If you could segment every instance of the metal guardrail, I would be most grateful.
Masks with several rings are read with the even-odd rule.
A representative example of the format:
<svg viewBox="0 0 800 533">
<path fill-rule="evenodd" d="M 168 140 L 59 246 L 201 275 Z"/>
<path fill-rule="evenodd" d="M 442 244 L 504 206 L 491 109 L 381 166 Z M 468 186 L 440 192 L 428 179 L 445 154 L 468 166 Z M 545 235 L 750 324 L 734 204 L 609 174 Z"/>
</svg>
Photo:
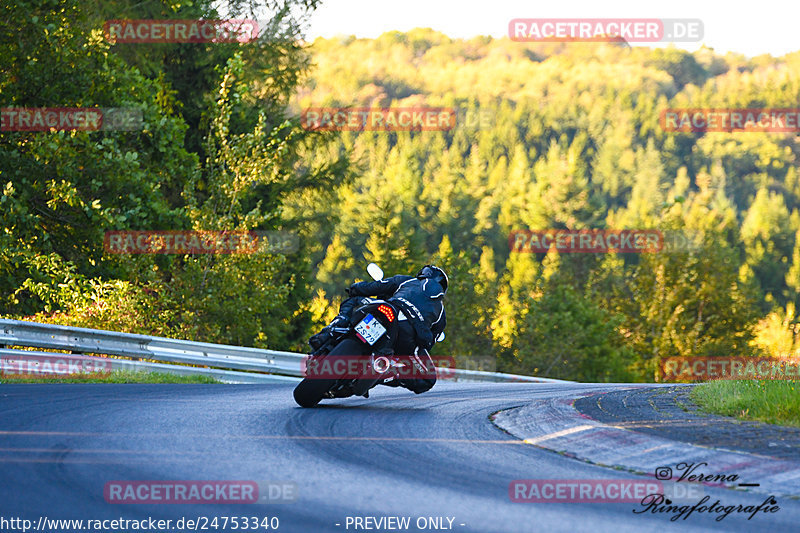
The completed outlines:
<svg viewBox="0 0 800 533">
<path fill-rule="evenodd" d="M 239 372 L 219 369 L 155 363 L 144 361 L 86 356 L 79 356 L 71 354 L 0 349 L 0 367 L 11 368 L 23 368 L 27 371 L 31 366 L 38 367 L 38 373 L 50 375 L 71 373 L 67 365 L 74 363 L 79 364 L 94 363 L 95 368 L 104 368 L 108 370 L 121 370 L 159 372 L 185 376 L 207 376 L 221 381 L 233 383 L 297 383 L 300 378 L 269 374 Z M 0 369 L 0 382 L 4 373 Z"/>
<path fill-rule="evenodd" d="M 173 339 L 142 335 L 14 320 L 0 319 L 0 359 L 35 357 L 44 361 L 63 361 L 72 358 L 110 362 L 114 369 L 157 371 L 185 375 L 208 375 L 223 381 L 238 383 L 295 382 L 302 378 L 301 364 L 306 354 Z M 440 369 L 447 380 L 466 382 L 563 382 L 553 379 L 460 369 Z M 72 354 L 7 349 L 8 346 L 55 350 L 69 350 Z M 115 355 L 114 359 L 87 356 L 82 354 Z"/>
</svg>

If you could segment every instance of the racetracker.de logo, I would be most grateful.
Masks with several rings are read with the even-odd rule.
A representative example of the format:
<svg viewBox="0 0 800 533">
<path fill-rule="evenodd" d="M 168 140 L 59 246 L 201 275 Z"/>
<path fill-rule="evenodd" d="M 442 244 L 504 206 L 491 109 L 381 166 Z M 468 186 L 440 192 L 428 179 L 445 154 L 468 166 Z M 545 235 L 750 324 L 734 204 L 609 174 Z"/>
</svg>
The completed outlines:
<svg viewBox="0 0 800 533">
<path fill-rule="evenodd" d="M 131 131 L 142 128 L 142 110 L 133 108 L 72 108 L 62 107 L 40 108 L 18 108 L 6 107 L 0 109 L 0 131 L 113 131 Z"/>
<path fill-rule="evenodd" d="M 511 19 L 508 27 L 510 40 L 521 42 L 689 42 L 699 42 L 703 36 L 703 22 L 699 19 L 612 19 L 571 18 L 557 19 L 520 19 Z"/>
<path fill-rule="evenodd" d="M 800 133 L 800 108 L 669 108 L 660 113 L 660 125 L 663 130 L 669 132 L 758 132 L 781 133 Z"/>
<path fill-rule="evenodd" d="M 439 379 L 454 379 L 456 364 L 455 359 L 451 356 L 431 356 L 433 364 L 436 368 L 430 368 L 426 366 L 424 361 L 415 355 L 406 356 L 402 355 L 387 356 L 351 355 L 338 355 L 336 356 L 311 356 L 304 359 L 301 363 L 301 374 L 308 379 L 387 379 L 394 377 L 401 379 L 429 379 L 435 377 Z"/>
<path fill-rule="evenodd" d="M 605 230 L 589 229 L 577 230 L 550 229 L 546 230 L 513 230 L 509 236 L 509 244 L 511 252 L 526 253 L 546 253 L 552 248 L 561 253 L 606 253 L 610 252 L 627 253 L 651 253 L 661 251 L 664 245 L 663 236 L 660 231 L 651 229 L 635 230 Z"/>
<path fill-rule="evenodd" d="M 237 503 L 241 504 L 254 503 L 258 500 L 258 485 L 252 481 L 113 481 L 105 484 L 104 495 L 106 502 L 120 504 L 143 503 L 181 504 L 224 503 Z"/>
<path fill-rule="evenodd" d="M 510 482 L 508 490 L 511 501 L 521 503 L 628 503 L 639 502 L 649 495 L 664 494 L 664 487 L 660 481 L 644 480 L 602 479 L 525 479 Z"/>
<path fill-rule="evenodd" d="M 17 376 L 31 378 L 39 377 L 46 379 L 54 376 L 86 379 L 100 375 L 108 375 L 112 370 L 112 359 L 87 356 L 62 354 L 56 355 L 33 355 L 15 354 L 0 356 L 0 376 L 5 377 Z"/>
<path fill-rule="evenodd" d="M 294 503 L 297 499 L 297 483 L 290 481 L 252 481 L 234 480 L 230 481 L 208 480 L 117 480 L 107 482 L 104 487 L 104 497 L 106 502 L 112 504 L 269 504 Z"/>
<path fill-rule="evenodd" d="M 457 113 L 454 108 L 434 107 L 408 107 L 386 108 L 359 107 L 317 108 L 311 107 L 303 110 L 301 114 L 301 125 L 304 129 L 312 131 L 449 131 L 457 124 Z"/>
<path fill-rule="evenodd" d="M 258 37 L 259 27 L 257 21 L 249 19 L 231 19 L 227 20 L 107 20 L 104 25 L 105 38 L 112 43 L 228 43 L 237 42 L 244 43 L 254 40 Z"/>
<path fill-rule="evenodd" d="M 109 231 L 104 234 L 104 245 L 106 252 L 120 254 L 226 254 L 279 253 L 288 254 L 299 250 L 299 237 L 291 232 L 280 231 L 172 231 Z"/>
<path fill-rule="evenodd" d="M 796 358 L 721 357 L 672 357 L 661 360 L 660 368 L 662 381 L 704 381 L 714 379 L 732 379 L 779 380 L 783 379 L 792 380 L 800 379 L 800 359 Z"/>
</svg>

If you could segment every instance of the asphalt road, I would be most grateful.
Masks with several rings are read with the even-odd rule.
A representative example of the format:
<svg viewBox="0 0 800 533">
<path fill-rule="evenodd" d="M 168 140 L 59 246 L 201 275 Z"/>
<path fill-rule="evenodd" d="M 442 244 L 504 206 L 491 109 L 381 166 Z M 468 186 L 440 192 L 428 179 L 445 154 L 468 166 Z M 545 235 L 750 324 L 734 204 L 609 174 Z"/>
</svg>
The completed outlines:
<svg viewBox="0 0 800 533">
<path fill-rule="evenodd" d="M 435 531 L 438 524 L 445 530 L 469 532 L 588 531 L 797 531 L 800 523 L 800 501 L 779 498 L 780 511 L 770 514 L 760 513 L 748 521 L 746 514 L 734 513 L 718 522 L 718 514 L 698 513 L 672 523 L 669 513 L 633 513 L 644 508 L 637 503 L 512 503 L 508 484 L 517 479 L 649 479 L 629 473 L 588 464 L 525 444 L 493 426 L 488 417 L 499 410 L 523 405 L 532 398 L 615 388 L 608 385 L 564 384 L 469 384 L 439 383 L 431 392 L 417 396 L 403 390 L 380 388 L 368 399 L 336 399 L 317 409 L 301 409 L 294 404 L 289 385 L 0 385 L 0 530 L 23 531 L 4 519 L 30 519 L 32 528 L 53 519 L 109 520 L 113 519 L 198 520 L 197 531 L 220 531 L 223 517 L 278 517 L 280 532 L 384 531 Z M 286 487 L 289 502 L 264 504 L 199 504 L 107 503 L 103 493 L 107 485 L 126 480 L 253 480 L 261 486 Z M 705 493 L 727 505 L 759 505 L 765 495 L 706 486 Z M 409 517 L 408 528 L 378 528 L 364 517 Z M 233 531 L 233 521 L 229 519 L 226 531 Z M 50 527 L 46 531 L 76 530 Z"/>
</svg>

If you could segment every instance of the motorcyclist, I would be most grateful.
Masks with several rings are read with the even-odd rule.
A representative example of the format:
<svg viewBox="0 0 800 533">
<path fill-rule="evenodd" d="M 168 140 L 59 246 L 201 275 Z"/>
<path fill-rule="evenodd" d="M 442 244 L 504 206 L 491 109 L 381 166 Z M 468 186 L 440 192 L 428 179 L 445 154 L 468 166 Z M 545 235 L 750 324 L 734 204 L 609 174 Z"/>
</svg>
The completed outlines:
<svg viewBox="0 0 800 533">
<path fill-rule="evenodd" d="M 353 311 L 362 304 L 363 297 L 372 296 L 387 300 L 397 307 L 400 312 L 398 316 L 398 331 L 392 347 L 394 353 L 412 358 L 412 364 L 428 370 L 417 374 L 423 377 L 392 380 L 382 383 L 389 386 L 402 386 L 418 394 L 431 389 L 436 381 L 435 367 L 428 352 L 435 343 L 437 338 L 445 329 L 446 321 L 443 299 L 447 291 L 448 279 L 445 271 L 434 265 L 425 265 L 415 276 L 399 275 L 376 281 L 366 281 L 352 284 L 347 290 L 349 297 L 341 304 L 339 315 L 321 332 L 310 339 L 309 344 L 316 349 L 334 335 L 337 328 L 347 328 Z"/>
</svg>

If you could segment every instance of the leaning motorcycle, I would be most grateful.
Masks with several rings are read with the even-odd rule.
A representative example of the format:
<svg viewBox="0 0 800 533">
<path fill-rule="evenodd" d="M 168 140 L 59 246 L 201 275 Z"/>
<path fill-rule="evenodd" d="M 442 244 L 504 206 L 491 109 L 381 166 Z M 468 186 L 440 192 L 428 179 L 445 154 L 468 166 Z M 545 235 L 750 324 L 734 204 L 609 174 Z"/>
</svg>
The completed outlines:
<svg viewBox="0 0 800 533">
<path fill-rule="evenodd" d="M 376 385 L 391 382 L 404 375 L 422 375 L 427 369 L 417 367 L 411 357 L 394 357 L 392 348 L 397 332 L 399 310 L 388 301 L 363 297 L 361 306 L 355 309 L 348 327 L 332 328 L 332 338 L 313 351 L 302 365 L 304 378 L 294 389 L 294 399 L 302 407 L 314 407 L 323 399 L 343 398 L 353 396 L 369 397 L 368 391 Z M 383 276 L 382 270 L 372 262 L 367 269 L 373 279 L 380 280 Z"/>
</svg>

